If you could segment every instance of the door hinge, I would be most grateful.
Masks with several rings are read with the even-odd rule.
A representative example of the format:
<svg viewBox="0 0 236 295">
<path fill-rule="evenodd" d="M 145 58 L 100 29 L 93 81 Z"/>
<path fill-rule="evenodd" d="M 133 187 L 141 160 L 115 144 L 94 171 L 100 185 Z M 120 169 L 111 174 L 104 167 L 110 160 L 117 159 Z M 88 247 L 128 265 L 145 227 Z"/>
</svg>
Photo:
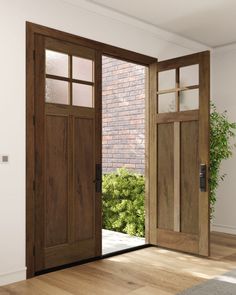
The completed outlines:
<svg viewBox="0 0 236 295">
<path fill-rule="evenodd" d="M 33 60 L 35 60 L 36 54 L 35 50 L 33 50 Z"/>
<path fill-rule="evenodd" d="M 35 246 L 33 246 L 33 256 L 35 256 Z"/>
<path fill-rule="evenodd" d="M 35 192 L 35 181 L 33 181 L 33 189 Z"/>
<path fill-rule="evenodd" d="M 33 116 L 33 124 L 35 127 L 35 116 Z"/>
</svg>

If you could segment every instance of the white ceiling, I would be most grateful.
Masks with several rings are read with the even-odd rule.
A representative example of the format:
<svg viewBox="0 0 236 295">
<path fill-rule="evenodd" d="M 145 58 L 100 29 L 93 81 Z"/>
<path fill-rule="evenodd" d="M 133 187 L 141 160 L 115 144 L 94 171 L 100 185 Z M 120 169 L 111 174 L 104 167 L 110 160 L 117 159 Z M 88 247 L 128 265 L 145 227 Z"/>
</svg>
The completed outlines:
<svg viewBox="0 0 236 295">
<path fill-rule="evenodd" d="M 211 47 L 218 47 L 236 42 L 236 0 L 88 0 L 86 1 L 101 5 L 105 7 L 140 20 L 153 25 L 157 27 L 182 36 L 201 43 Z"/>
</svg>

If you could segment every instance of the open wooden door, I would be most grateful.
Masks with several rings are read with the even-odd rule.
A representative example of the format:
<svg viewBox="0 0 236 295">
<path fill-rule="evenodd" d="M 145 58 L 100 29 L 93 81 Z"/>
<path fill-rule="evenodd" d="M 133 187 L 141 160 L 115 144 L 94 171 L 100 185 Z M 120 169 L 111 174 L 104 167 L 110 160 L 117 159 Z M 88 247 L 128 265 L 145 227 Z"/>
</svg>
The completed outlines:
<svg viewBox="0 0 236 295">
<path fill-rule="evenodd" d="M 54 267 L 101 255 L 101 54 L 93 49 L 81 46 L 40 35 L 37 35 L 35 41 L 35 149 L 36 153 L 35 166 L 35 271 L 40 271 Z"/>
<path fill-rule="evenodd" d="M 209 195 L 208 191 L 209 145 L 210 79 L 210 55 L 208 51 L 159 62 L 151 66 L 150 71 L 150 160 L 150 243 L 159 246 L 209 257 Z"/>
</svg>

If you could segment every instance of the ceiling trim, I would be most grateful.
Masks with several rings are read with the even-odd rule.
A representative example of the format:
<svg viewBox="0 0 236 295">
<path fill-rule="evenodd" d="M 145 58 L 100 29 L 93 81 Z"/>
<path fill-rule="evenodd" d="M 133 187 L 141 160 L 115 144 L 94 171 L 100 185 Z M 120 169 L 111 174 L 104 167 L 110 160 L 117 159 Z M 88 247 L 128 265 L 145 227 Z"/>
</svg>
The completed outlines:
<svg viewBox="0 0 236 295">
<path fill-rule="evenodd" d="M 172 44 L 174 44 L 187 49 L 197 51 L 207 50 L 211 50 L 212 48 L 208 46 L 181 36 L 177 34 L 169 32 L 165 30 L 161 29 L 156 26 L 146 23 L 145 22 L 130 16 L 120 13 L 113 9 L 108 8 L 104 6 L 93 2 L 89 0 L 61 0 L 68 3 L 82 8 L 88 11 L 119 21 L 130 25 L 148 32 L 154 34 L 156 37 Z"/>
</svg>

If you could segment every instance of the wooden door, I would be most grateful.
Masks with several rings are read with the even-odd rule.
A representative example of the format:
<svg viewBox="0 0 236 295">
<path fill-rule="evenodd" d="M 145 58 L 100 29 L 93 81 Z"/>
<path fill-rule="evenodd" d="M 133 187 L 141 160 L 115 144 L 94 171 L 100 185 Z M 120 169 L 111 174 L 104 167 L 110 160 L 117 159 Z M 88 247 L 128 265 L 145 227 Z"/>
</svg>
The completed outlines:
<svg viewBox="0 0 236 295">
<path fill-rule="evenodd" d="M 208 184 L 209 152 L 209 120 L 210 78 L 210 55 L 208 51 L 191 55 L 164 61 L 152 65 L 150 69 L 151 94 L 150 101 L 150 222 L 150 242 L 155 245 L 181 251 L 207 256 L 209 255 L 209 199 Z"/>
<path fill-rule="evenodd" d="M 36 166 L 35 177 L 35 209 L 36 213 L 35 232 L 35 270 L 39 271 L 93 257 L 101 255 L 101 138 L 101 54 L 92 49 L 38 35 L 35 42 L 35 134 Z"/>
</svg>

